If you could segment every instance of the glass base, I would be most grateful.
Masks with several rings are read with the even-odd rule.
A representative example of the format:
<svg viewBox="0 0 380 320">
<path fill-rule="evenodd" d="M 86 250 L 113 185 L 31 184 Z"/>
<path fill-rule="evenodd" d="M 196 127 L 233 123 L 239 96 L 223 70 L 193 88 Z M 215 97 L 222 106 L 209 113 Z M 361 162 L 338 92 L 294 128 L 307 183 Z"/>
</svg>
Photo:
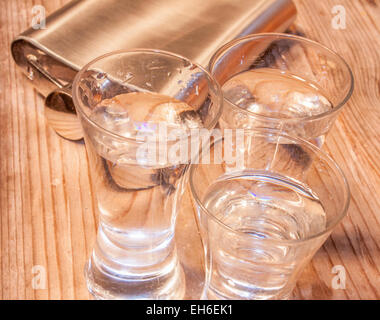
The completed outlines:
<svg viewBox="0 0 380 320">
<path fill-rule="evenodd" d="M 152 300 L 183 299 L 185 292 L 185 277 L 182 268 L 177 261 L 171 270 L 166 270 L 164 273 L 154 277 L 135 276 L 131 277 L 111 273 L 96 262 L 96 257 L 92 255 L 85 267 L 85 276 L 88 289 L 91 294 L 95 299 L 102 300 Z"/>
<path fill-rule="evenodd" d="M 257 295 L 256 297 L 255 295 L 248 297 L 250 298 L 244 297 L 240 297 L 236 296 L 232 297 L 227 297 L 219 294 L 215 291 L 209 288 L 205 287 L 203 291 L 200 299 L 203 300 L 240 300 L 244 299 L 253 300 L 290 300 L 292 293 L 291 291 L 285 294 L 270 296 Z"/>
</svg>

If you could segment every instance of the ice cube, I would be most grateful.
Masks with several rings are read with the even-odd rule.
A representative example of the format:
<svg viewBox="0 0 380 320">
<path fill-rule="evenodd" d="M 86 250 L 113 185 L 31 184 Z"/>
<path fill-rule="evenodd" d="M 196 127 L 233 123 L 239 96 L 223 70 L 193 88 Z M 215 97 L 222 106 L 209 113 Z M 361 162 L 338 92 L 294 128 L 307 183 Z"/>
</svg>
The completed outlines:
<svg viewBox="0 0 380 320">
<path fill-rule="evenodd" d="M 240 107 L 245 109 L 250 105 L 255 102 L 256 98 L 252 94 L 250 90 L 246 85 L 238 83 L 234 83 L 232 80 L 231 82 L 227 83 L 223 88 L 224 97 L 233 103 Z"/>
<path fill-rule="evenodd" d="M 237 75 L 225 83 L 223 87 L 223 91 L 226 98 L 238 106 L 252 112 L 268 116 L 280 118 L 301 117 L 305 117 L 317 115 L 325 112 L 329 110 L 333 107 L 329 100 L 325 97 L 319 89 L 306 81 L 280 71 L 267 68 L 261 68 L 248 71 Z"/>
<path fill-rule="evenodd" d="M 94 109 L 91 115 L 91 119 L 101 126 L 108 130 L 128 138 L 135 137 L 139 133 L 159 134 L 158 123 L 165 123 L 168 127 L 168 135 L 170 130 L 175 128 L 186 129 L 197 128 L 202 127 L 202 122 L 198 113 L 191 107 L 185 103 L 168 96 L 147 92 L 134 92 L 130 93 L 118 95 L 113 98 L 104 100 Z M 108 139 L 105 135 L 99 142 L 105 151 L 101 153 L 104 158 L 104 166 L 110 185 L 117 189 L 132 190 L 149 188 L 158 185 L 164 185 L 169 194 L 173 189 L 175 184 L 174 178 L 176 176 L 166 174 L 172 171 L 170 163 L 166 164 L 157 163 L 157 166 L 151 164 L 146 168 L 138 165 L 136 158 L 137 153 L 137 145 L 127 141 Z"/>
<path fill-rule="evenodd" d="M 147 92 L 132 92 L 130 93 L 118 95 L 111 99 L 107 99 L 101 102 L 94 110 L 91 118 L 106 129 L 118 134 L 128 137 L 134 136 L 139 132 L 144 131 L 153 133 L 157 128 L 157 123 L 164 123 L 169 127 L 175 127 L 194 128 L 202 126 L 202 122 L 199 116 L 194 109 L 185 103 L 168 96 Z"/>
<path fill-rule="evenodd" d="M 302 90 L 296 90 L 289 93 L 286 97 L 285 102 L 289 107 L 289 112 L 300 115 L 305 116 L 312 116 L 320 114 L 325 112 L 331 109 L 332 105 L 323 95 L 316 93 L 305 92 Z"/>
<path fill-rule="evenodd" d="M 111 107 L 105 105 L 101 105 L 96 107 L 90 117 L 92 120 L 102 127 L 108 130 L 113 132 L 120 133 L 127 126 L 130 121 L 130 119 L 126 110 L 119 106 L 115 105 Z"/>
</svg>

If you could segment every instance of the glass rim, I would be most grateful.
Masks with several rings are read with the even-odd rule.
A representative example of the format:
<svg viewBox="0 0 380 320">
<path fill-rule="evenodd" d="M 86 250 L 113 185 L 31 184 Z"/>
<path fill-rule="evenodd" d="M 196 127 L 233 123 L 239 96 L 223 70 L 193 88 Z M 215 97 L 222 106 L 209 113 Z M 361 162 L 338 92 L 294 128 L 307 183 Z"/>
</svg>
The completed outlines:
<svg viewBox="0 0 380 320">
<path fill-rule="evenodd" d="M 274 129 L 245 129 L 244 132 L 245 137 L 248 131 L 252 136 L 258 133 L 262 135 L 275 134 L 280 137 L 282 137 L 297 143 L 302 144 L 313 151 L 319 158 L 325 160 L 333 170 L 337 172 L 338 176 L 342 179 L 341 183 L 343 187 L 346 198 L 344 203 L 338 215 L 331 220 L 330 226 L 326 228 L 322 231 L 302 239 L 287 240 L 265 239 L 258 239 L 249 234 L 234 229 L 224 223 L 219 219 L 209 210 L 205 207 L 196 190 L 193 177 L 197 168 L 203 164 L 191 164 L 189 171 L 189 184 L 191 197 L 195 200 L 201 211 L 202 211 L 210 218 L 223 228 L 232 233 L 242 237 L 252 238 L 252 240 L 269 243 L 296 245 L 308 242 L 328 234 L 346 217 L 350 202 L 351 196 L 350 188 L 347 179 L 342 170 L 334 160 L 325 152 L 313 144 L 303 139 L 291 136 L 281 131 Z"/>
<path fill-rule="evenodd" d="M 126 141 L 138 144 L 145 143 L 137 139 L 123 136 L 105 128 L 89 117 L 83 109 L 81 100 L 79 98 L 78 87 L 79 89 L 79 82 L 82 78 L 82 76 L 89 68 L 97 63 L 97 62 L 110 57 L 122 54 L 144 53 L 157 54 L 174 58 L 185 61 L 201 70 L 211 82 L 215 84 L 215 94 L 217 97 L 219 108 L 217 113 L 210 123 L 208 127 L 203 127 L 206 129 L 210 129 L 214 127 L 219 120 L 223 110 L 223 96 L 221 88 L 218 82 L 207 69 L 198 64 L 193 62 L 187 58 L 178 54 L 163 50 L 144 48 L 137 48 L 133 49 L 124 49 L 112 51 L 97 57 L 89 62 L 84 66 L 80 70 L 75 76 L 72 87 L 72 94 L 74 105 L 81 115 L 94 127 L 110 136 Z M 186 137 L 188 138 L 191 133 Z"/>
<path fill-rule="evenodd" d="M 277 117 L 271 117 L 243 109 L 224 97 L 225 100 L 234 108 L 239 110 L 239 111 L 258 118 L 275 122 L 285 123 L 299 121 L 310 121 L 324 118 L 336 113 L 349 101 L 354 89 L 354 77 L 350 66 L 341 55 L 324 45 L 308 38 L 296 35 L 283 33 L 258 33 L 241 37 L 233 40 L 218 48 L 209 61 L 208 69 L 212 75 L 216 63 L 222 54 L 239 44 L 248 41 L 262 38 L 291 39 L 318 47 L 328 52 L 340 60 L 347 70 L 349 75 L 350 86 L 344 98 L 330 110 L 317 115 L 302 117 L 295 117 L 284 119 Z"/>
</svg>

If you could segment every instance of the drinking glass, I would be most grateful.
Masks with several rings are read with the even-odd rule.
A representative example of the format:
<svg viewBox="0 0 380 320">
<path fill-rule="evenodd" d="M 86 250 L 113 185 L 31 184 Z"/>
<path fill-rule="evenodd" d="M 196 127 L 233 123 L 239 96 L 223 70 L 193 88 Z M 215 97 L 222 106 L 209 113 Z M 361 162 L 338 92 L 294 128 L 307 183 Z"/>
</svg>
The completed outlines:
<svg viewBox="0 0 380 320">
<path fill-rule="evenodd" d="M 235 130 L 230 137 L 217 140 L 211 147 L 208 164 L 204 161 L 191 166 L 189 174 L 190 189 L 205 252 L 206 276 L 203 298 L 210 299 L 288 299 L 301 272 L 335 227 L 345 216 L 349 205 L 350 193 L 345 177 L 335 162 L 319 148 L 308 142 L 271 129 Z M 223 158 L 214 156 L 224 154 Z"/>
<path fill-rule="evenodd" d="M 302 37 L 288 34 L 269 33 L 251 35 L 229 42 L 216 51 L 209 63 L 209 69 L 214 77 L 221 84 L 224 95 L 224 110 L 220 122 L 221 128 L 274 128 L 309 141 L 321 147 L 328 132 L 337 116 L 351 96 L 353 89 L 353 76 L 349 66 L 338 54 L 318 43 Z"/>
<path fill-rule="evenodd" d="M 88 289 L 96 299 L 181 299 L 185 290 L 184 276 L 178 260 L 174 237 L 177 207 L 183 190 L 184 175 L 188 167 L 190 155 L 177 159 L 172 151 L 177 142 L 190 140 L 189 129 L 202 128 L 210 129 L 215 126 L 221 113 L 222 101 L 220 87 L 204 69 L 185 58 L 171 53 L 157 50 L 141 49 L 137 50 L 113 52 L 100 57 L 86 65 L 77 75 L 73 84 L 73 101 L 84 132 L 85 144 L 91 170 L 91 183 L 99 213 L 99 226 L 96 243 L 85 270 Z"/>
</svg>

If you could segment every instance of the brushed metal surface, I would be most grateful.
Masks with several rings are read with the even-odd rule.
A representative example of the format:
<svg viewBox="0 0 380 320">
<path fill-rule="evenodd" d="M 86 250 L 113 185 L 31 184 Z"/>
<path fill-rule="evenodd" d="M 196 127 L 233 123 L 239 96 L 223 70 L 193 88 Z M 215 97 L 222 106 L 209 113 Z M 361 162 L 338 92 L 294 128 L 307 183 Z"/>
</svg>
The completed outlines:
<svg viewBox="0 0 380 320">
<path fill-rule="evenodd" d="M 84 0 L 73 1 L 47 18 L 45 30 L 28 29 L 17 38 L 24 39 L 77 71 L 88 62 L 101 55 L 114 50 L 133 48 L 155 48 L 180 54 L 195 62 L 205 65 L 212 54 L 220 45 L 234 38 L 251 33 L 274 31 L 284 31 L 295 15 L 295 8 L 291 0 L 241 0 L 237 1 L 225 0 L 146 0 L 142 1 L 128 0 Z"/>
</svg>

